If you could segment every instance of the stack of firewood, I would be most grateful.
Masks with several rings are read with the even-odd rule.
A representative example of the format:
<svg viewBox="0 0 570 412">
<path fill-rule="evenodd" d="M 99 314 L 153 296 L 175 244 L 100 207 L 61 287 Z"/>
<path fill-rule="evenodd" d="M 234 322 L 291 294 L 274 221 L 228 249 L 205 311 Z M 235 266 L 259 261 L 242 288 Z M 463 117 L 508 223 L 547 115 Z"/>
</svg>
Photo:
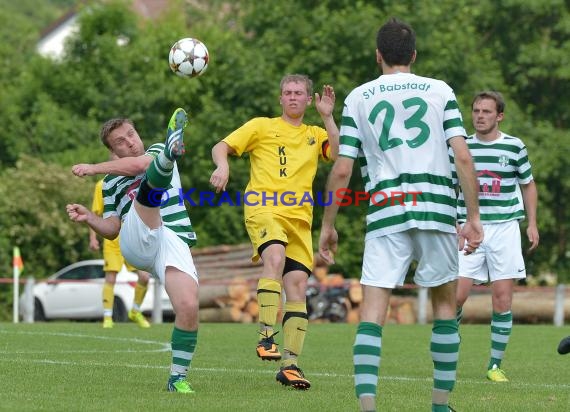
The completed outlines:
<svg viewBox="0 0 570 412">
<path fill-rule="evenodd" d="M 255 263 L 251 262 L 252 249 L 250 244 L 224 245 L 209 247 L 193 250 L 192 254 L 200 279 L 199 301 L 200 311 L 200 321 L 207 322 L 235 322 L 250 323 L 256 321 L 258 314 L 258 306 L 255 292 L 258 280 L 262 272 L 261 263 Z"/>
<path fill-rule="evenodd" d="M 250 243 L 240 245 L 225 245 L 195 249 L 191 252 L 200 278 L 200 320 L 204 322 L 238 322 L 249 323 L 257 320 L 259 310 L 256 295 L 257 282 L 262 272 L 262 263 L 251 263 L 252 250 Z M 554 288 L 549 289 L 547 293 L 542 289 L 520 288 L 516 290 L 513 302 L 513 312 L 517 321 L 528 323 L 551 321 L 554 309 Z M 347 279 L 340 274 L 330 273 L 325 265 L 316 264 L 312 275 L 318 283 L 320 290 L 343 287 L 347 289 L 345 304 L 347 311 L 346 321 L 350 323 L 358 323 L 360 306 L 363 298 L 361 286 L 358 279 Z M 402 296 L 395 292 L 391 298 L 386 323 L 415 323 L 417 319 L 417 297 L 413 295 Z M 490 292 L 485 293 L 473 293 L 464 306 L 464 322 L 487 322 L 491 311 Z M 570 290 L 567 291 L 568 296 L 565 306 L 566 318 L 570 312 Z M 431 321 L 431 303 L 426 304 L 427 320 Z"/>
<path fill-rule="evenodd" d="M 358 323 L 360 317 L 359 315 L 360 307 L 363 297 L 361 284 L 358 279 L 346 279 L 341 273 L 329 273 L 328 268 L 324 265 L 320 264 L 315 267 L 313 271 L 313 276 L 319 284 L 321 290 L 331 288 L 346 288 L 348 298 L 345 302 L 347 313 L 346 322 L 351 323 Z"/>
<path fill-rule="evenodd" d="M 235 277 L 231 280 L 211 281 L 203 281 L 200 286 L 199 296 L 200 316 L 200 321 L 207 322 L 233 322 L 252 323 L 258 315 L 258 306 L 256 298 L 251 285 L 245 278 Z"/>
</svg>

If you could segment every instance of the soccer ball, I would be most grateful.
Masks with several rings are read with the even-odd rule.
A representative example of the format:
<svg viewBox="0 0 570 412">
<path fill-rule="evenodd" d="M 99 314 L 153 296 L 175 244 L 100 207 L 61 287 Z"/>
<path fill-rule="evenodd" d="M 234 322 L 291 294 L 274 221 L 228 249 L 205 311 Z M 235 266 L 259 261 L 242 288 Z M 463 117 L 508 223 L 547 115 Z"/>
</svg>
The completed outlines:
<svg viewBox="0 0 570 412">
<path fill-rule="evenodd" d="M 202 75 L 207 70 L 209 59 L 209 54 L 205 44 L 198 40 L 193 38 L 184 38 L 179 40 L 171 47 L 169 55 L 169 64 L 172 71 L 179 76 L 184 77 L 190 77 L 190 78 Z"/>
</svg>

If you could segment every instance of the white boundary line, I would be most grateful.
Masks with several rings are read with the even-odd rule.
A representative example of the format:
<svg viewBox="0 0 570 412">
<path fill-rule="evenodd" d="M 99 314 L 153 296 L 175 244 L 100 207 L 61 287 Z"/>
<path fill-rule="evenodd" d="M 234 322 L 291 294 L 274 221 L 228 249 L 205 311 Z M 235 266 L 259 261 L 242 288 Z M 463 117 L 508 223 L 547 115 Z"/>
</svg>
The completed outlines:
<svg viewBox="0 0 570 412">
<path fill-rule="evenodd" d="M 128 338 L 57 332 L 41 332 L 13 331 L 0 330 L 0 333 L 13 334 L 43 335 L 93 339 L 134 343 L 160 346 L 160 349 L 144 350 L 135 350 L 131 349 L 110 351 L 79 351 L 75 350 L 63 351 L 0 351 L 0 354 L 16 354 L 20 355 L 31 354 L 56 354 L 79 353 L 119 353 L 130 352 L 134 353 L 151 352 L 161 352 L 170 351 L 170 344 L 158 341 L 133 338 Z M 170 366 L 125 363 L 121 364 L 114 363 L 85 361 L 85 362 L 55 360 L 47 359 L 18 359 L 1 357 L 0 362 L 7 363 L 23 363 L 57 365 L 88 366 L 115 368 L 148 369 L 163 369 L 167 370 Z M 274 374 L 276 370 L 224 368 L 201 368 L 192 367 L 191 371 L 212 373 L 263 374 Z M 545 384 L 510 382 L 504 385 L 515 388 L 570 389 L 570 384 Z M 379 381 L 431 382 L 433 378 L 422 378 L 380 375 Z M 353 374 L 344 374 L 311 372 L 310 376 L 338 379 L 353 379 Z M 473 379 L 464 379 L 458 378 L 458 384 L 484 385 L 496 385 L 496 383 Z"/>
</svg>

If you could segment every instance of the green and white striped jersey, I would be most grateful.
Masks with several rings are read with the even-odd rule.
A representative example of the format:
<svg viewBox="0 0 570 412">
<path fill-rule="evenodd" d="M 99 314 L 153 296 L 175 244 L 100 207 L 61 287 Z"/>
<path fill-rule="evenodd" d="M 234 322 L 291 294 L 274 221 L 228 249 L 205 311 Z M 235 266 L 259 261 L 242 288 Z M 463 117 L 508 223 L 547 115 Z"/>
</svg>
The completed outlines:
<svg viewBox="0 0 570 412">
<path fill-rule="evenodd" d="M 479 190 L 480 218 L 483 223 L 498 223 L 513 220 L 522 220 L 525 216 L 522 195 L 519 185 L 530 183 L 533 179 L 531 168 L 526 147 L 520 139 L 500 132 L 500 137 L 490 142 L 481 141 L 474 135 L 468 137 L 466 141 L 474 161 L 478 179 Z M 459 221 L 464 222 L 466 218 L 466 209 L 463 194 L 460 190 L 457 211 Z M 454 182 L 457 185 L 457 176 L 453 159 L 453 151 L 450 152 Z"/>
<path fill-rule="evenodd" d="M 171 229 L 183 240 L 191 246 L 196 244 L 196 235 L 192 227 L 183 199 L 180 195 L 181 189 L 180 177 L 175 163 L 173 177 L 170 184 L 162 197 L 162 203 L 160 207 L 160 213 L 165 226 Z M 122 220 L 131 207 L 133 201 L 137 195 L 139 186 L 144 176 L 144 173 L 137 176 L 127 176 L 105 175 L 103 182 L 103 189 L 104 207 L 103 218 L 107 218 L 113 216 L 117 216 Z M 147 150 L 145 154 L 155 157 L 164 149 L 164 144 L 160 143 L 152 144 Z"/>
<path fill-rule="evenodd" d="M 453 90 L 443 81 L 407 73 L 397 73 L 382 76 L 353 90 L 346 99 L 341 122 L 340 137 L 340 156 L 358 159 L 366 190 L 371 197 L 367 215 L 367 239 L 415 228 L 455 233 L 456 211 L 456 197 L 452 182 L 447 141 L 454 136 L 466 136 L 460 111 Z"/>
</svg>

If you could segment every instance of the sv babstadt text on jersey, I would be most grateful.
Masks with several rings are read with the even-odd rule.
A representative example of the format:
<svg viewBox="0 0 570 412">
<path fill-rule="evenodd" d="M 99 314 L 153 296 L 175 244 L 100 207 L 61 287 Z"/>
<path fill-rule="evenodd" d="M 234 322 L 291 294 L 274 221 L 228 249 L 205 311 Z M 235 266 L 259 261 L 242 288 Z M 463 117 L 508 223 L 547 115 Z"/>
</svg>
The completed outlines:
<svg viewBox="0 0 570 412">
<path fill-rule="evenodd" d="M 396 91 L 409 90 L 417 90 L 427 92 L 430 88 L 432 86 L 427 83 L 409 83 L 397 83 L 389 85 L 379 85 L 368 89 L 364 91 L 362 95 L 364 99 L 369 99 L 377 93 L 383 93 Z"/>
</svg>

